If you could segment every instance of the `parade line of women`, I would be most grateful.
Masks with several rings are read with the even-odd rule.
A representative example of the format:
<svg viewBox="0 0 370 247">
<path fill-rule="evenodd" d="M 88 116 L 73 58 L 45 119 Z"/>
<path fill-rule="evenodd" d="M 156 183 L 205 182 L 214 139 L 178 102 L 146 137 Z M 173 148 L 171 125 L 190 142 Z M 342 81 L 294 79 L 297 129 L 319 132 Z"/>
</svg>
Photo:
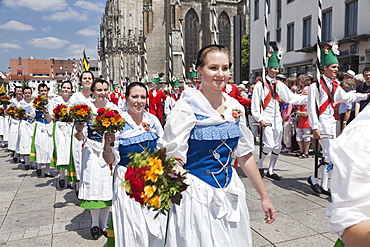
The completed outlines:
<svg viewBox="0 0 370 247">
<path fill-rule="evenodd" d="M 231 164 L 234 159 L 238 160 L 239 165 L 248 177 L 261 198 L 264 221 L 269 224 L 275 221 L 276 213 L 267 193 L 252 153 L 254 146 L 253 135 L 247 127 L 244 109 L 237 101 L 222 91 L 229 79 L 231 66 L 229 50 L 223 46 L 211 45 L 203 48 L 198 52 L 196 66 L 202 85 L 201 89 L 186 88 L 168 116 L 164 129 L 157 117 L 145 111 L 148 100 L 148 88 L 140 82 L 131 83 L 125 90 L 126 101 L 121 109 L 107 100 L 109 84 L 105 80 L 95 79 L 91 72 L 83 72 L 80 78 L 82 91 L 71 95 L 72 84 L 67 81 L 62 83 L 60 96 L 49 99 L 49 104 L 41 109 L 35 109 L 32 104 L 31 88 L 16 88 L 11 104 L 23 107 L 27 112 L 22 120 L 11 119 L 7 116 L 1 117 L 2 125 L 2 142 L 8 141 L 9 149 L 14 152 L 14 159 L 24 158 L 26 169 L 33 168 L 39 177 L 44 173 L 44 177 L 55 177 L 50 171 L 50 165 L 60 171 L 59 186 L 64 187 L 69 181 L 69 187 L 76 186 L 76 194 L 80 200 L 80 206 L 91 211 L 91 235 L 94 240 L 103 236 L 108 237 L 108 246 L 163 246 L 165 242 L 170 246 L 252 246 L 252 241 L 249 215 L 245 195 L 245 188 Z M 152 151 L 163 147 L 167 149 L 167 155 L 174 157 L 182 167 L 188 171 L 185 182 L 190 186 L 182 194 L 181 205 L 172 205 L 168 218 L 162 215 L 155 218 L 155 212 L 142 207 L 132 198 L 128 196 L 122 184 L 129 160 L 128 156 L 130 152 L 140 153 L 147 150 Z M 84 123 L 77 123 L 56 121 L 53 109 L 62 104 L 69 106 L 85 104 L 91 107 L 93 114 L 97 114 L 99 108 L 116 109 L 125 120 L 125 125 L 119 132 L 100 134 L 93 130 L 91 121 Z M 48 87 L 44 84 L 39 84 L 39 94 L 48 96 Z M 112 229 L 108 229 L 110 211 L 111 216 Z"/>
</svg>

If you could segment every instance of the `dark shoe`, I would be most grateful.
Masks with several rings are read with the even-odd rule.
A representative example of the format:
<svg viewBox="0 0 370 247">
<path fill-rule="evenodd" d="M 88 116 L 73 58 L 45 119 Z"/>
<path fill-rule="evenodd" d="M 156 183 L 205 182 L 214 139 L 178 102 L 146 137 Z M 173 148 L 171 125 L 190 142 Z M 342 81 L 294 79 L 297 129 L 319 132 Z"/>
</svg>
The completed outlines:
<svg viewBox="0 0 370 247">
<path fill-rule="evenodd" d="M 108 229 L 103 229 L 105 230 L 101 229 L 101 231 L 102 235 L 104 235 L 107 239 L 108 237 Z"/>
<path fill-rule="evenodd" d="M 323 194 L 331 197 L 331 193 L 330 189 L 327 190 L 323 189 L 320 185 L 321 193 Z"/>
<path fill-rule="evenodd" d="M 79 199 L 79 191 L 78 190 L 76 191 L 75 192 L 77 199 Z"/>
<path fill-rule="evenodd" d="M 264 169 L 259 169 L 259 173 L 260 173 L 262 179 L 264 176 Z"/>
<path fill-rule="evenodd" d="M 37 176 L 39 176 L 40 177 L 42 173 L 42 170 L 41 169 L 37 169 L 36 172 Z"/>
<path fill-rule="evenodd" d="M 267 171 L 266 176 L 266 177 L 270 178 L 274 180 L 281 180 L 281 178 L 275 173 L 274 173 L 270 175 Z"/>
<path fill-rule="evenodd" d="M 30 168 L 30 166 L 29 165 L 25 165 L 25 170 L 29 170 Z"/>
<path fill-rule="evenodd" d="M 91 228 L 91 235 L 94 240 L 96 240 L 100 238 L 101 234 L 100 228 L 96 226 L 95 226 Z"/>
<path fill-rule="evenodd" d="M 18 163 L 18 158 L 17 157 L 13 157 L 13 161 L 14 163 Z"/>
<path fill-rule="evenodd" d="M 311 175 L 307 180 L 308 184 L 309 183 L 312 190 L 317 193 L 320 194 L 322 193 L 321 188 L 318 184 L 313 184 L 313 183 L 311 179 Z"/>
<path fill-rule="evenodd" d="M 68 185 L 67 185 L 69 189 L 70 189 L 74 190 L 75 188 L 75 183 L 68 183 Z"/>
<path fill-rule="evenodd" d="M 309 154 L 304 154 L 304 152 L 300 157 L 299 155 L 299 159 L 302 159 L 310 157 L 307 155 Z"/>
<path fill-rule="evenodd" d="M 52 178 L 56 176 L 54 175 L 53 174 L 49 172 L 50 173 L 45 173 L 45 177 L 51 177 Z"/>
<path fill-rule="evenodd" d="M 300 157 L 303 153 L 302 153 L 298 151 L 299 152 L 296 152 L 294 156 L 296 157 Z"/>
<path fill-rule="evenodd" d="M 64 188 L 65 186 L 65 180 L 64 179 L 60 179 L 59 182 L 59 184 L 60 188 Z"/>
<path fill-rule="evenodd" d="M 33 170 L 36 170 L 36 166 L 31 166 L 32 171 Z"/>
</svg>

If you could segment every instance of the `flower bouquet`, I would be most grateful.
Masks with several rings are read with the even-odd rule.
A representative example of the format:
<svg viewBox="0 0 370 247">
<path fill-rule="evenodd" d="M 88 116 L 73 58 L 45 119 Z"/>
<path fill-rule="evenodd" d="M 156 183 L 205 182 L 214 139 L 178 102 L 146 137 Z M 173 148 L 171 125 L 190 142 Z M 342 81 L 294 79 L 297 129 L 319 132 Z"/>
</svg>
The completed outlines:
<svg viewBox="0 0 370 247">
<path fill-rule="evenodd" d="M 69 115 L 67 111 L 67 106 L 63 104 L 60 104 L 56 106 L 53 111 L 54 115 L 54 119 L 63 122 L 72 122 L 73 120 Z"/>
<path fill-rule="evenodd" d="M 7 109 L 7 115 L 11 117 L 15 117 L 15 110 L 16 106 L 12 105 Z"/>
<path fill-rule="evenodd" d="M 80 104 L 78 105 L 76 105 L 69 107 L 68 111 L 68 115 L 77 123 L 86 123 L 86 122 L 90 121 L 93 115 L 92 109 L 88 105 Z"/>
<path fill-rule="evenodd" d="M 0 97 L 0 104 L 5 105 L 3 104 L 7 105 L 10 104 L 10 98 L 8 96 L 4 95 Z"/>
<path fill-rule="evenodd" d="M 14 110 L 14 118 L 18 119 L 19 120 L 23 119 L 25 118 L 26 110 L 24 108 L 20 107 L 15 107 Z"/>
<path fill-rule="evenodd" d="M 48 103 L 48 98 L 45 96 L 38 96 L 34 98 L 33 103 L 33 107 L 38 110 L 42 110 L 42 108 L 45 108 Z"/>
<path fill-rule="evenodd" d="M 92 122 L 93 124 L 92 128 L 96 130 L 96 131 L 100 133 L 109 132 L 114 132 L 121 129 L 125 124 L 124 118 L 122 118 L 122 117 L 117 110 L 112 110 L 109 108 L 99 108 L 97 113 L 99 113 L 93 118 Z"/>
<path fill-rule="evenodd" d="M 182 198 L 181 192 L 185 191 L 188 185 L 184 183 L 186 171 L 178 169 L 178 162 L 172 157 L 166 157 L 166 148 L 162 148 L 153 153 L 146 151 L 139 153 L 131 153 L 129 156 L 131 162 L 127 165 L 127 169 L 122 186 L 126 188 L 126 193 L 132 198 L 133 198 L 143 206 L 158 211 L 154 218 L 156 218 L 160 213 L 166 215 L 169 211 L 171 207 L 171 202 L 179 205 Z"/>
</svg>

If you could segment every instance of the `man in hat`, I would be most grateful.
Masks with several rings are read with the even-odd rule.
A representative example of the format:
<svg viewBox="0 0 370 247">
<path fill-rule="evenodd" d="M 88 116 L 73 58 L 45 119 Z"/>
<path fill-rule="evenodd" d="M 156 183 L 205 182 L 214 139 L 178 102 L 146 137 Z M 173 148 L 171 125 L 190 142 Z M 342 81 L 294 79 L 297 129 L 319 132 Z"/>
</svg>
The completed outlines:
<svg viewBox="0 0 370 247">
<path fill-rule="evenodd" d="M 199 90 L 200 90 L 200 80 L 199 76 L 194 67 L 194 66 L 189 68 L 191 84 L 190 83 L 189 87 L 195 88 Z"/>
<path fill-rule="evenodd" d="M 355 75 L 355 72 L 351 70 L 347 70 L 347 72 L 343 73 L 344 75 L 344 79 L 353 79 Z"/>
<path fill-rule="evenodd" d="M 121 93 L 119 91 L 119 87 L 118 85 L 114 83 L 113 85 L 112 83 L 113 91 L 110 95 L 109 93 L 109 100 L 113 103 L 118 106 L 122 105 L 122 101 L 121 103 L 123 97 Z"/>
<path fill-rule="evenodd" d="M 314 192 L 330 196 L 331 194 L 328 188 L 328 178 L 331 167 L 331 162 L 329 150 L 331 144 L 333 140 L 328 138 L 323 139 L 321 135 L 326 134 L 336 137 L 336 121 L 334 117 L 333 102 L 340 102 L 349 103 L 362 100 L 366 100 L 369 96 L 367 94 L 355 93 L 348 94 L 338 85 L 337 76 L 339 69 L 339 64 L 336 55 L 340 54 L 337 45 L 332 45 L 326 44 L 321 50 L 321 59 L 324 72 L 319 82 L 315 82 L 309 87 L 307 109 L 309 122 L 313 132 L 313 137 L 319 140 L 323 150 L 323 160 L 320 167 L 319 166 L 318 174 L 322 176 L 321 181 L 321 185 L 318 184 L 318 179 L 314 175 L 310 176 L 307 180 Z"/>
<path fill-rule="evenodd" d="M 163 118 L 163 108 L 162 103 L 166 100 L 167 96 L 160 90 L 157 90 L 161 77 L 165 74 L 162 73 L 160 74 L 155 76 L 150 85 L 152 87 L 151 88 L 148 93 L 149 93 L 149 112 L 157 117 L 161 123 L 162 124 L 164 123 Z"/>
<path fill-rule="evenodd" d="M 261 176 L 264 176 L 263 162 L 267 155 L 271 152 L 270 163 L 266 177 L 276 180 L 280 180 L 280 178 L 274 171 L 275 166 L 282 147 L 283 128 L 279 102 L 281 100 L 288 103 L 299 105 L 306 104 L 307 100 L 307 97 L 303 95 L 293 94 L 289 88 L 281 81 L 277 80 L 276 76 L 278 75 L 280 66 L 280 55 L 276 42 L 270 42 L 270 44 L 274 50 L 268 53 L 268 63 L 267 74 L 264 82 L 260 81 L 256 83 L 253 93 L 251 110 L 253 118 L 260 124 L 261 128 L 264 128 L 262 139 L 259 141 L 263 141 L 262 155 L 258 162 L 258 166 Z M 272 124 L 268 127 L 266 123 Z"/>
<path fill-rule="evenodd" d="M 172 87 L 171 91 L 172 91 L 170 95 L 171 95 L 171 98 L 175 101 L 179 100 L 181 96 L 179 85 L 179 81 L 177 77 L 174 77 L 171 82 L 171 87 Z"/>
</svg>

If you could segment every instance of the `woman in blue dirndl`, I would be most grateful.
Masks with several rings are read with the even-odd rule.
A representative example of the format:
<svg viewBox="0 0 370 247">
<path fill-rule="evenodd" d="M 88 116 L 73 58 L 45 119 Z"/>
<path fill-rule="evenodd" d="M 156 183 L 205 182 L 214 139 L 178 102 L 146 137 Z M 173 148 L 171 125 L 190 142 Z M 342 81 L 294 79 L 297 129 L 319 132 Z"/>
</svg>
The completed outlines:
<svg viewBox="0 0 370 247">
<path fill-rule="evenodd" d="M 252 246 L 250 223 L 246 202 L 244 186 L 232 165 L 233 158 L 237 158 L 240 166 L 246 174 L 261 197 L 266 223 L 272 223 L 275 219 L 275 209 L 268 196 L 252 154 L 254 145 L 252 132 L 246 127 L 246 121 L 243 107 L 234 99 L 223 93 L 222 89 L 230 79 L 230 65 L 229 51 L 224 47 L 216 45 L 210 45 L 201 49 L 198 54 L 196 68 L 202 82 L 201 90 L 186 88 L 181 98 L 176 104 L 169 116 L 165 128 L 164 142 L 168 155 L 174 156 L 182 167 L 188 171 L 186 181 L 189 185 L 186 191 L 182 193 L 183 197 L 180 205 L 175 205 L 171 208 L 168 232 L 168 246 Z"/>
<path fill-rule="evenodd" d="M 148 93 L 144 84 L 137 82 L 132 82 L 126 90 L 126 105 L 122 115 L 125 119 L 126 123 L 123 129 L 115 135 L 112 132 L 105 135 L 106 142 L 104 146 L 104 157 L 107 163 L 115 165 L 114 176 L 112 210 L 112 214 L 114 233 L 114 242 L 112 233 L 107 235 L 112 237 L 108 242 L 107 246 L 123 246 L 127 247 L 136 246 L 140 247 L 157 246 L 163 246 L 163 223 L 165 223 L 165 217 L 161 215 L 154 219 L 156 212 L 141 207 L 139 203 L 127 195 L 125 189 L 122 185 L 129 161 L 128 154 L 132 152 L 140 153 L 147 150 L 154 152 L 156 148 L 160 147 L 163 134 L 163 129 L 157 117 L 145 111 L 145 107 L 148 97 Z M 109 145 L 115 140 L 114 149 Z"/>
</svg>

